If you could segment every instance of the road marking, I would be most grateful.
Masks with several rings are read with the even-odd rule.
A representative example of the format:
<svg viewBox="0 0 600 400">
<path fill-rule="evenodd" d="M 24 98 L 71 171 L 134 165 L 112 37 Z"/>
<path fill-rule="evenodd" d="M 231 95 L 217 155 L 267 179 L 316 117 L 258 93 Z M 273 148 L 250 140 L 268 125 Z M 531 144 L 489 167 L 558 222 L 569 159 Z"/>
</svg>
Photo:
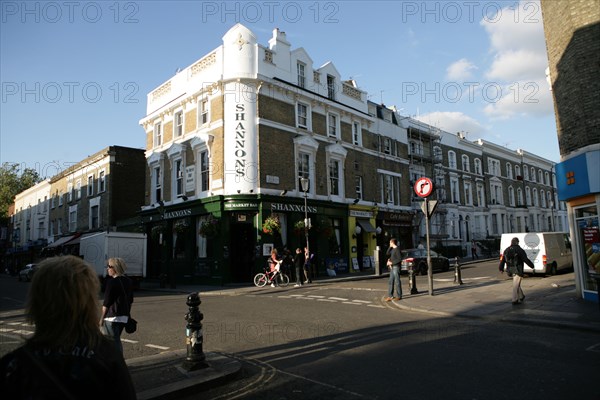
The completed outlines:
<svg viewBox="0 0 600 400">
<path fill-rule="evenodd" d="M 368 304 L 367 307 L 382 308 L 387 308 L 381 305 Z"/>
<path fill-rule="evenodd" d="M 145 345 L 146 347 L 155 348 L 161 350 L 167 350 L 170 348 L 168 347 L 160 346 L 151 344 L 147 344 Z"/>
<path fill-rule="evenodd" d="M 22 322 L 9 322 L 11 323 L 7 323 L 7 325 L 15 326 L 17 325 L 21 325 L 24 323 Z"/>
<path fill-rule="evenodd" d="M 10 332 L 15 330 L 11 328 L 10 328 L 0 328 L 0 333 L 5 333 Z"/>
<path fill-rule="evenodd" d="M 596 344 L 591 346 L 586 349 L 586 351 L 600 352 L 600 343 L 598 343 Z"/>
<path fill-rule="evenodd" d="M 333 303 L 337 302 L 337 300 L 325 299 L 317 299 L 317 301 L 326 302 L 333 302 Z"/>
<path fill-rule="evenodd" d="M 135 344 L 140 342 L 138 341 L 132 340 L 123 338 L 121 338 L 122 343 L 123 342 Z"/>
<path fill-rule="evenodd" d="M 308 295 L 308 297 L 317 298 L 325 298 L 325 296 L 317 295 Z"/>
<path fill-rule="evenodd" d="M 354 302 L 367 304 L 371 303 L 371 301 L 357 300 L 351 300 Z"/>
<path fill-rule="evenodd" d="M 20 334 L 25 335 L 30 335 L 34 334 L 34 332 L 25 330 L 14 330 L 12 333 Z"/>
<path fill-rule="evenodd" d="M 364 304 L 363 303 L 349 302 L 342 302 L 342 304 L 346 304 L 357 305 L 359 306 Z"/>
<path fill-rule="evenodd" d="M 348 301 L 348 299 L 346 298 L 333 297 L 329 297 L 329 299 L 340 301 Z"/>
</svg>

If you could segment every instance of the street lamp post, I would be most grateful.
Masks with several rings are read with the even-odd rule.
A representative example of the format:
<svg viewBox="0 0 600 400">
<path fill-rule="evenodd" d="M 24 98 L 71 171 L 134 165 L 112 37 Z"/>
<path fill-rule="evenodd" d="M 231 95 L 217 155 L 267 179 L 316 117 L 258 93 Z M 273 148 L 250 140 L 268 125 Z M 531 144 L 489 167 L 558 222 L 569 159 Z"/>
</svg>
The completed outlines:
<svg viewBox="0 0 600 400">
<path fill-rule="evenodd" d="M 307 199 L 309 187 L 309 179 L 304 177 L 300 179 L 301 187 L 301 188 L 304 193 L 304 212 L 305 214 L 304 225 L 306 244 L 307 253 L 310 258 L 309 241 L 308 225 L 309 225 L 307 210 Z"/>
</svg>

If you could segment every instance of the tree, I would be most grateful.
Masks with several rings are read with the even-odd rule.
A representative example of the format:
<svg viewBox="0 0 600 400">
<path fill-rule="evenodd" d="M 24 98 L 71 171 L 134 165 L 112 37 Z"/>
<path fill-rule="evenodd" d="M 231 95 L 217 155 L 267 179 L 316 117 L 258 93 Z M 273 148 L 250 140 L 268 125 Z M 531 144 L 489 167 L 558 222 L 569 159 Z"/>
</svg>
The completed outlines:
<svg viewBox="0 0 600 400">
<path fill-rule="evenodd" d="M 42 180 L 39 175 L 34 169 L 26 168 L 19 174 L 19 164 L 3 163 L 0 167 L 0 220 L 6 219 L 8 216 L 8 208 L 14 201 L 14 197 L 19 193 L 33 186 Z"/>
</svg>

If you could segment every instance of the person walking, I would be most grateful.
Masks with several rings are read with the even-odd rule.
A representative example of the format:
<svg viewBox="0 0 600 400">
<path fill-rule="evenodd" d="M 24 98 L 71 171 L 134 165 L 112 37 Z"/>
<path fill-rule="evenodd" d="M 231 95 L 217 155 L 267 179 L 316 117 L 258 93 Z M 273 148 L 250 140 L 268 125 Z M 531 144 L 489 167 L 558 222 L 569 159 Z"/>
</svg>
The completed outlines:
<svg viewBox="0 0 600 400">
<path fill-rule="evenodd" d="M 0 385 L 3 399 L 92 399 L 96 400 L 117 399 L 136 399 L 136 394 L 129 371 L 122 355 L 110 340 L 102 335 L 98 326 L 99 311 L 97 301 L 100 285 L 97 275 L 93 268 L 81 258 L 73 256 L 50 257 L 39 264 L 29 289 L 26 307 L 27 318 L 34 328 L 34 333 L 22 346 L 4 356 L 0 361 Z"/>
<path fill-rule="evenodd" d="M 303 268 L 305 261 L 304 253 L 303 252 L 301 248 L 297 248 L 296 253 L 294 259 L 295 272 L 296 278 L 296 282 L 295 287 L 298 287 L 303 285 L 302 278 Z"/>
<path fill-rule="evenodd" d="M 106 280 L 106 286 L 99 325 L 105 329 L 106 335 L 112 338 L 118 350 L 123 352 L 122 344 L 120 338 L 122 332 L 130 316 L 131 305 L 133 302 L 133 286 L 131 280 L 125 275 L 126 267 L 125 261 L 121 258 L 109 258 L 107 265 L 107 270 L 108 276 Z"/>
<path fill-rule="evenodd" d="M 525 296 L 521 288 L 521 283 L 524 273 L 524 264 L 528 264 L 533 270 L 534 266 L 533 261 L 529 260 L 525 252 L 519 245 L 519 239 L 515 236 L 511 241 L 511 245 L 504 250 L 499 266 L 499 270 L 502 274 L 506 266 L 508 276 L 513 278 L 512 293 L 512 304 L 515 305 L 521 304 L 524 300 Z"/>
<path fill-rule="evenodd" d="M 304 247 L 304 257 L 305 259 L 303 268 L 305 279 L 305 284 L 310 283 L 312 283 L 311 274 L 311 263 L 312 257 L 309 253 L 309 251 L 308 247 Z"/>
<path fill-rule="evenodd" d="M 473 240 L 472 239 L 471 246 L 471 250 L 472 258 L 473 260 L 478 259 L 477 250 L 477 245 L 475 241 Z"/>
<path fill-rule="evenodd" d="M 385 301 L 400 300 L 402 299 L 402 292 L 399 271 L 400 273 L 401 255 L 400 250 L 397 245 L 397 241 L 395 238 L 391 238 L 389 244 L 390 245 L 386 253 L 388 258 L 387 264 L 390 271 L 389 281 L 388 286 L 388 297 L 386 297 Z M 394 298 L 394 288 L 396 295 Z"/>
</svg>

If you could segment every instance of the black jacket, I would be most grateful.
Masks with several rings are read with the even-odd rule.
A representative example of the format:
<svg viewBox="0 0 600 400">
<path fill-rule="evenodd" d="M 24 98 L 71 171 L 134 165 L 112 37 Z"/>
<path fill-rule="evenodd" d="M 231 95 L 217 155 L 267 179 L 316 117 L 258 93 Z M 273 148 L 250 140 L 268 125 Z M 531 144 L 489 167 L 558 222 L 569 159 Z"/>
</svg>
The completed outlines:
<svg viewBox="0 0 600 400">
<path fill-rule="evenodd" d="M 114 278 L 107 278 L 103 306 L 109 308 L 105 317 L 126 316 L 130 316 L 130 309 L 133 302 L 133 286 L 131 280 L 125 276 L 121 276 Z"/>
<path fill-rule="evenodd" d="M 102 338 L 101 342 L 92 349 L 82 345 L 78 345 L 68 349 L 50 350 L 34 345 L 30 342 L 3 357 L 0 361 L 0 389 L 4 399 L 47 399 L 51 400 L 78 399 L 136 399 L 136 393 L 129 372 L 122 356 L 110 340 Z"/>
<path fill-rule="evenodd" d="M 507 253 L 511 247 L 516 251 L 517 257 L 517 263 L 516 267 L 517 271 L 510 271 L 508 272 L 515 273 L 520 276 L 523 276 L 523 271 L 524 263 L 534 269 L 534 265 L 532 261 L 528 259 L 528 258 L 524 250 L 517 244 L 510 246 L 504 250 L 502 258 L 499 265 L 499 271 L 503 273 L 506 262 Z"/>
</svg>

